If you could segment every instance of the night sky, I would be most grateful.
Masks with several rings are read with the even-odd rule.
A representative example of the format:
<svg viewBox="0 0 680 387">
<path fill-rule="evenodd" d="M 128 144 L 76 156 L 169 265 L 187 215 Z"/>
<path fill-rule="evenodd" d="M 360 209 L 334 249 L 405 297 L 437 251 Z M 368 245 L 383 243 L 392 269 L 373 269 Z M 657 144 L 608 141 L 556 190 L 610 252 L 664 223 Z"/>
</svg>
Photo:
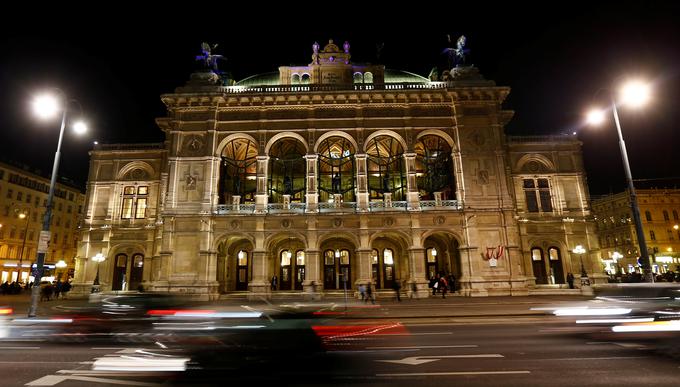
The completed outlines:
<svg viewBox="0 0 680 387">
<path fill-rule="evenodd" d="M 380 62 L 388 68 L 406 70 L 426 76 L 434 65 L 442 63 L 447 33 L 455 40 L 462 34 L 467 36 L 468 62 L 478 67 L 486 78 L 513 89 L 504 107 L 515 111 L 515 116 L 506 129 L 508 134 L 519 135 L 562 134 L 577 131 L 583 147 L 591 195 L 622 191 L 625 180 L 613 119 L 598 129 L 581 125 L 586 108 L 606 95 L 597 91 L 629 75 L 641 76 L 653 83 L 653 103 L 642 111 L 619 110 L 634 179 L 677 178 L 680 174 L 677 149 L 680 137 L 680 4 L 647 1 L 643 2 L 582 3 L 574 2 L 541 6 L 488 5 L 475 9 L 452 2 L 405 7 L 392 4 L 389 11 L 379 8 L 367 9 L 359 3 L 337 2 L 336 8 L 326 9 L 328 2 L 318 2 L 287 9 L 239 8 L 218 9 L 207 1 L 175 10 L 164 7 L 143 12 L 124 8 L 93 11 L 83 10 L 34 9 L 29 12 L 16 11 L 16 19 L 0 27 L 0 99 L 0 150 L 2 158 L 16 160 L 46 171 L 51 170 L 58 134 L 58 121 L 42 122 L 31 116 L 30 105 L 34 92 L 46 87 L 59 87 L 80 103 L 92 130 L 81 139 L 70 133 L 64 139 L 60 174 L 85 184 L 92 142 L 162 142 L 162 134 L 153 121 L 165 113 L 159 96 L 184 84 L 198 64 L 195 60 L 203 41 L 220 44 L 214 52 L 228 58 L 219 68 L 231 71 L 237 80 L 259 73 L 277 70 L 279 65 L 300 65 L 309 63 L 314 40 L 323 47 L 330 37 L 340 44 L 348 39 L 354 62 L 376 62 L 376 44 L 385 43 Z M 646 185 L 669 185 L 657 180 L 645 180 Z"/>
</svg>

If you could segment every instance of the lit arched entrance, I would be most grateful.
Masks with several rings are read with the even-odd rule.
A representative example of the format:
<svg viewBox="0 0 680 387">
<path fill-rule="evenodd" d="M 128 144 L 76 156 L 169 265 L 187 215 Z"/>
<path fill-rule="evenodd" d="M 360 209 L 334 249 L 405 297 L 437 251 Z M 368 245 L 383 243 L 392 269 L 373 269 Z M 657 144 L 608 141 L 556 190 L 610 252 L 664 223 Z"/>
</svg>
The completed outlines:
<svg viewBox="0 0 680 387">
<path fill-rule="evenodd" d="M 273 266 L 270 271 L 273 273 L 270 279 L 271 280 L 275 274 L 277 278 L 276 290 L 302 290 L 302 285 L 306 276 L 306 265 L 305 246 L 302 241 L 294 237 L 282 238 L 274 244 L 272 255 L 276 258 L 272 261 Z"/>
<path fill-rule="evenodd" d="M 371 268 L 372 282 L 377 289 L 391 289 L 394 285 L 396 281 L 402 282 L 408 278 L 408 251 L 406 243 L 401 238 L 390 235 L 382 235 L 375 238 L 371 244 Z"/>
<path fill-rule="evenodd" d="M 531 251 L 532 268 L 535 279 L 535 283 L 538 285 L 543 284 L 564 284 L 565 280 L 562 257 L 562 253 L 558 246 L 543 244 L 542 246 L 536 245 L 532 246 Z"/>
<path fill-rule="evenodd" d="M 437 232 L 428 236 L 423 243 L 425 250 L 425 254 L 424 258 L 425 264 L 425 279 L 429 280 L 437 275 L 446 275 L 453 274 L 458 280 L 462 274 L 461 261 L 459 251 L 459 242 L 453 235 L 443 232 Z"/>
<path fill-rule="evenodd" d="M 246 239 L 238 237 L 232 237 L 218 244 L 217 252 L 217 281 L 220 283 L 219 288 L 221 293 L 232 291 L 243 291 L 248 290 L 248 284 L 252 276 L 251 270 L 252 264 L 252 245 L 250 241 Z"/>
<path fill-rule="evenodd" d="M 356 259 L 355 254 L 355 248 L 351 243 L 346 240 L 338 238 L 333 238 L 323 242 L 321 246 L 321 258 L 323 266 L 323 282 L 325 290 L 340 289 L 353 289 L 355 266 Z"/>
<path fill-rule="evenodd" d="M 112 283 L 111 281 L 112 290 L 137 290 L 142 283 L 143 279 L 144 261 L 144 254 L 137 252 L 132 252 L 135 250 L 129 249 L 130 251 L 115 253 L 113 263 Z"/>
</svg>

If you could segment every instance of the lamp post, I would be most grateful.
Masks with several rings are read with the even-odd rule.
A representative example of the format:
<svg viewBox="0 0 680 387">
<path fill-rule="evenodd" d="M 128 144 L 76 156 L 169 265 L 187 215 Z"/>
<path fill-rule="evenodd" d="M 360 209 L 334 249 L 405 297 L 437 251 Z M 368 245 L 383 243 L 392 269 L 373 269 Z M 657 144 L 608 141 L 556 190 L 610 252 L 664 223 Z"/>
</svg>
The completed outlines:
<svg viewBox="0 0 680 387">
<path fill-rule="evenodd" d="M 619 118 L 616 100 L 610 93 L 609 97 L 618 135 L 620 149 L 627 181 L 631 204 L 630 203 L 636 230 L 645 282 L 654 282 L 650 261 L 640 216 L 636 193 L 629 164 L 625 143 L 622 136 L 622 132 Z M 637 81 L 631 81 L 624 85 L 622 91 L 623 103 L 635 107 L 643 106 L 649 99 L 649 91 L 645 84 Z M 601 111 L 591 111 L 588 120 L 591 123 L 596 124 L 600 122 L 605 118 Z"/>
<path fill-rule="evenodd" d="M 24 217 L 26 220 L 26 224 L 24 232 L 24 236 L 21 250 L 19 256 L 19 260 L 17 278 L 17 283 L 21 282 L 21 274 L 23 261 L 23 257 L 27 238 L 27 234 L 30 221 L 29 214 L 30 210 L 27 209 L 26 211 L 19 214 L 19 218 L 23 219 Z"/>
<path fill-rule="evenodd" d="M 59 260 L 55 265 L 58 270 L 57 271 L 57 282 L 60 282 L 60 280 L 63 269 L 67 267 L 67 265 L 63 259 L 61 260 Z"/>
<path fill-rule="evenodd" d="M 38 304 L 40 296 L 40 284 L 44 268 L 45 256 L 48 249 L 48 244 L 51 235 L 50 228 L 55 186 L 59 164 L 61 151 L 61 146 L 67 119 L 67 103 L 69 101 L 61 90 L 57 90 L 61 93 L 61 100 L 51 95 L 44 95 L 37 97 L 34 101 L 33 105 L 35 113 L 41 117 L 46 119 L 55 116 L 61 109 L 62 115 L 60 129 L 53 165 L 47 203 L 38 245 L 36 263 L 36 267 L 34 273 L 34 283 L 31 294 L 31 302 L 29 310 L 28 317 L 36 317 Z M 84 132 L 86 128 L 85 124 L 81 121 L 74 123 L 74 130 L 79 134 Z"/>
<path fill-rule="evenodd" d="M 581 286 L 590 286 L 590 281 L 589 279 L 583 263 L 582 256 L 586 251 L 583 247 L 582 245 L 578 245 L 573 249 L 573 253 L 574 253 L 578 255 L 580 259 L 581 271 Z"/>
<path fill-rule="evenodd" d="M 106 258 L 102 253 L 98 253 L 93 257 L 92 258 L 93 261 L 97 262 L 97 270 L 93 285 L 91 292 L 91 293 L 95 293 L 99 292 L 100 288 L 99 277 L 99 266 L 100 262 L 103 262 Z"/>
<path fill-rule="evenodd" d="M 619 263 L 618 265 L 618 260 L 624 257 L 622 254 L 617 251 L 615 251 L 612 255 L 612 259 L 613 259 L 616 265 L 616 273 L 615 277 L 618 277 L 619 273 L 620 275 Z"/>
</svg>

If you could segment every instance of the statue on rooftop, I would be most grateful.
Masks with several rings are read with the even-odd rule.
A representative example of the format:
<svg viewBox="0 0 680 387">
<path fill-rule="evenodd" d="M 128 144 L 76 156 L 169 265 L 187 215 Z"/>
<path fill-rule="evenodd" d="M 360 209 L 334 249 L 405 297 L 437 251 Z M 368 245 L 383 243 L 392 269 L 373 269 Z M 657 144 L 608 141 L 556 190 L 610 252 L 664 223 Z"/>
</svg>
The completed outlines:
<svg viewBox="0 0 680 387">
<path fill-rule="evenodd" d="M 204 68 L 212 70 L 217 73 L 219 72 L 218 67 L 218 60 L 224 57 L 221 55 L 213 55 L 212 51 L 219 45 L 217 44 L 211 46 L 208 42 L 203 42 L 201 45 L 201 50 L 202 54 L 197 56 L 196 55 L 196 60 L 203 61 Z"/>
<path fill-rule="evenodd" d="M 448 62 L 449 68 L 457 67 L 460 65 L 465 65 L 465 56 L 469 53 L 469 49 L 465 49 L 464 47 L 466 43 L 466 37 L 462 34 L 458 39 L 456 43 L 456 48 L 450 47 L 445 49 L 442 53 L 447 54 L 448 58 Z M 449 43 L 452 43 L 450 35 L 447 35 Z"/>
</svg>

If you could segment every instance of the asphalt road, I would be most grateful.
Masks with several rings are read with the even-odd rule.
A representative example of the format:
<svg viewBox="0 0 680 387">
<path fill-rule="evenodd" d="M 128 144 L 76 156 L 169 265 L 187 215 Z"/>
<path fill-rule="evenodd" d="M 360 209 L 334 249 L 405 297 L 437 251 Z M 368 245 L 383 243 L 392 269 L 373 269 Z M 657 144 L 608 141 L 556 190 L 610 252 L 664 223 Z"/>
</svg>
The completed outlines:
<svg viewBox="0 0 680 387">
<path fill-rule="evenodd" d="M 256 347 L 224 345 L 230 342 L 229 338 L 186 346 L 182 343 L 104 344 L 49 344 L 42 342 L 0 343 L 0 373 L 3 386 L 100 386 L 221 385 L 244 382 L 273 383 L 280 385 L 465 386 L 677 386 L 680 361 L 658 351 L 650 344 L 631 341 L 618 341 L 579 333 L 572 324 L 547 317 L 512 317 L 458 318 L 401 322 L 397 319 L 323 319 L 310 322 L 307 326 L 316 327 L 321 339 L 318 348 L 293 334 L 301 325 L 292 322 L 276 335 L 279 339 L 266 338 L 271 348 L 260 352 Z M 94 371 L 93 367 L 98 361 L 133 357 L 150 359 L 192 357 L 186 372 L 132 371 Z"/>
</svg>

